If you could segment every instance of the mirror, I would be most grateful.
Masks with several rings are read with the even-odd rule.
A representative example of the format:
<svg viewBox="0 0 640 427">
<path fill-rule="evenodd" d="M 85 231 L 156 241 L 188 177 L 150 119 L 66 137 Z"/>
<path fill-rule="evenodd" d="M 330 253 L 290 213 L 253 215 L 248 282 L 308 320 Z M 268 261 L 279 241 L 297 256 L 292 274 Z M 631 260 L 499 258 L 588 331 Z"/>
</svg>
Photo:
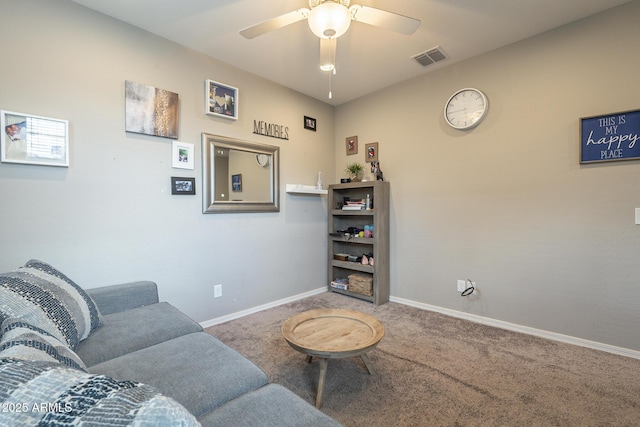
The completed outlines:
<svg viewBox="0 0 640 427">
<path fill-rule="evenodd" d="M 279 147 L 264 144 L 252 143 L 222 136 L 203 133 L 202 138 L 203 168 L 203 213 L 260 212 L 279 212 Z"/>
</svg>

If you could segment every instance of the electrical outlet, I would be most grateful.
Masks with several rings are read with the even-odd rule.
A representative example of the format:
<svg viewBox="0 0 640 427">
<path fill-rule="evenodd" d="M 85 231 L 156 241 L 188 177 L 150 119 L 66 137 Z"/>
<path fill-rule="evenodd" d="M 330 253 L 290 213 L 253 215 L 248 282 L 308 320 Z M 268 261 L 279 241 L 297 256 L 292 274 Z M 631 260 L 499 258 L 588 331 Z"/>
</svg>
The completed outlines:
<svg viewBox="0 0 640 427">
<path fill-rule="evenodd" d="M 459 292 L 463 292 L 467 287 L 467 281 L 465 280 L 457 280 L 457 291 Z"/>
<path fill-rule="evenodd" d="M 220 298 L 222 295 L 222 284 L 219 284 L 214 286 L 214 298 Z"/>
</svg>

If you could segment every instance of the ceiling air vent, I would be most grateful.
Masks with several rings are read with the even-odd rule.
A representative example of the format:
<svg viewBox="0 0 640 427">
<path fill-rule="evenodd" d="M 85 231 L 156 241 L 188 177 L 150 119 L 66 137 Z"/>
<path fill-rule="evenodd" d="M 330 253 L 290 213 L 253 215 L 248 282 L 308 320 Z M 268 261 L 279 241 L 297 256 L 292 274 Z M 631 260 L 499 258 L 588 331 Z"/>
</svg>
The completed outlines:
<svg viewBox="0 0 640 427">
<path fill-rule="evenodd" d="M 436 47 L 424 52 L 418 54 L 411 57 L 411 58 L 415 59 L 418 63 L 424 67 L 441 61 L 447 59 L 447 55 L 444 52 L 440 46 L 436 46 Z"/>
</svg>

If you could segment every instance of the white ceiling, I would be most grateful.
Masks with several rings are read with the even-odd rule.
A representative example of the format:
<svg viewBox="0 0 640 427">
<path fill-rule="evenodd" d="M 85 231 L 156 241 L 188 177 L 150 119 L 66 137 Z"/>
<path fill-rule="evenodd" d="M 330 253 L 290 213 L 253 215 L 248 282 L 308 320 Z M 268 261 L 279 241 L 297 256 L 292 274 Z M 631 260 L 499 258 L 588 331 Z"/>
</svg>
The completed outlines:
<svg viewBox="0 0 640 427">
<path fill-rule="evenodd" d="M 131 24 L 227 63 L 333 105 L 338 105 L 402 81 L 532 36 L 630 1 L 624 0 L 352 0 L 352 4 L 361 4 L 420 19 L 422 24 L 412 36 L 405 36 L 354 21 L 348 32 L 337 40 L 336 75 L 331 79 L 333 98 L 329 100 L 329 73 L 319 70 L 319 39 L 311 33 L 305 20 L 250 40 L 239 35 L 240 30 L 266 20 L 309 5 L 306 0 L 72 0 L 77 3 Z M 439 45 L 450 59 L 424 68 L 410 57 Z M 225 84 L 234 85 L 233 81 L 226 79 Z"/>
</svg>

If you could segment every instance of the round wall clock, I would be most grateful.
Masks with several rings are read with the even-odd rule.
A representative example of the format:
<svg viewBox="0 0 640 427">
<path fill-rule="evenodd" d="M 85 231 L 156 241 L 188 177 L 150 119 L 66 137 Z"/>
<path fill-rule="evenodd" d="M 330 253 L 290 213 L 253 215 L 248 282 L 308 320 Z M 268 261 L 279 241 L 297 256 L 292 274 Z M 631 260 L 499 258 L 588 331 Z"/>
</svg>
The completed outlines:
<svg viewBox="0 0 640 427">
<path fill-rule="evenodd" d="M 266 154 L 257 154 L 256 157 L 257 164 L 263 167 L 266 167 L 269 163 L 269 156 Z"/>
<path fill-rule="evenodd" d="M 486 115 L 488 108 L 488 99 L 482 91 L 474 88 L 464 88 L 454 93 L 448 100 L 445 105 L 444 112 L 444 116 L 447 123 L 452 127 L 456 129 L 465 130 L 470 129 L 478 125 Z"/>
</svg>

